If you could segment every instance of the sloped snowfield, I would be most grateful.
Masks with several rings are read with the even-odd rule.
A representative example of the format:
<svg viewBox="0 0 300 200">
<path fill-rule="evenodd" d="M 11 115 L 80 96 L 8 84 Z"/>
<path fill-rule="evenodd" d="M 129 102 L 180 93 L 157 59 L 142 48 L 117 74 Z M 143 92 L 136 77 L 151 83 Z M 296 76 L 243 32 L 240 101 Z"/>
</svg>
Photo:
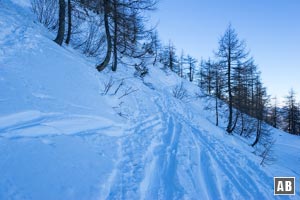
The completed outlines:
<svg viewBox="0 0 300 200">
<path fill-rule="evenodd" d="M 184 81 L 184 85 L 190 97 L 180 101 L 172 96 L 172 89 L 182 81 L 172 73 L 162 71 L 157 66 L 151 67 L 149 75 L 143 80 L 133 76 L 134 71 L 127 67 L 121 67 L 117 74 L 107 71 L 100 74 L 94 69 L 95 61 L 86 58 L 69 47 L 59 47 L 51 40 L 55 37 L 39 24 L 33 21 L 33 17 L 28 8 L 28 0 L 1 0 L 0 5 L 0 158 L 0 199 L 66 200 L 71 199 L 239 199 L 280 199 L 273 195 L 273 176 L 296 176 L 296 196 L 287 196 L 283 199 L 300 199 L 299 191 L 300 167 L 300 139 L 273 129 L 274 135 L 277 141 L 274 148 L 275 161 L 273 165 L 260 166 L 261 158 L 253 154 L 253 149 L 243 140 L 236 136 L 227 136 L 223 129 L 215 126 L 210 112 L 204 109 L 207 99 L 195 98 L 195 92 L 199 92 L 196 86 Z M 109 93 L 103 96 L 103 88 L 111 76 L 115 83 Z M 123 79 L 124 84 L 115 96 L 113 93 Z M 128 95 L 123 96 L 130 88 L 136 91 Z"/>
</svg>

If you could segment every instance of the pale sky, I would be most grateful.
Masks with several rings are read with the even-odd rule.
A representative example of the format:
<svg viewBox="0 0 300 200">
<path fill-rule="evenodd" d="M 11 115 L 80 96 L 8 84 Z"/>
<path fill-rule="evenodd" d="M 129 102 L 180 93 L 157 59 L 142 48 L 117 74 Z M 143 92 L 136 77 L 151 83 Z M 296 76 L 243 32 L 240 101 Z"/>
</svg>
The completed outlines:
<svg viewBox="0 0 300 200">
<path fill-rule="evenodd" d="M 268 93 L 273 96 L 277 96 L 281 101 L 292 86 L 296 92 L 300 101 L 300 0 L 253 0 L 249 1 L 243 0 L 161 0 L 158 5 L 158 10 L 152 13 L 152 17 L 158 24 L 158 30 L 160 37 L 166 45 L 170 39 L 178 50 L 178 55 L 183 50 L 197 59 L 213 57 L 213 50 L 217 50 L 219 38 L 224 32 L 229 23 L 235 28 L 240 39 L 246 41 L 247 46 L 259 67 L 262 74 L 262 81 L 268 89 Z"/>
</svg>

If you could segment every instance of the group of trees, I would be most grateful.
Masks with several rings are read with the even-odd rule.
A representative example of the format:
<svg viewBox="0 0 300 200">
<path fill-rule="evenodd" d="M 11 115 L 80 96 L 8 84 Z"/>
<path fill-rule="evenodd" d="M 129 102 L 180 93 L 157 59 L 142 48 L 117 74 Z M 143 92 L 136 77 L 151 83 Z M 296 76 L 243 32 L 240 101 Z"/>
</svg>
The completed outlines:
<svg viewBox="0 0 300 200">
<path fill-rule="evenodd" d="M 288 94 L 285 98 L 284 105 L 282 106 L 277 105 L 279 104 L 277 98 L 273 98 L 273 102 L 271 106 L 269 107 L 268 114 L 267 122 L 275 128 L 278 128 L 295 135 L 300 135 L 300 102 L 297 102 L 295 90 L 291 89 Z"/>
<path fill-rule="evenodd" d="M 78 25 L 78 20 L 83 23 L 90 21 L 91 15 L 97 15 L 93 18 L 101 22 L 94 21 L 92 24 L 100 27 L 99 31 L 103 35 L 97 39 L 103 42 L 96 43 L 97 47 L 92 48 L 95 49 L 104 48 L 106 52 L 102 62 L 96 66 L 97 70 L 101 71 L 111 64 L 112 71 L 116 71 L 118 64 L 122 57 L 127 56 L 135 58 L 141 58 L 147 54 L 149 50 L 151 38 L 151 28 L 145 26 L 146 19 L 145 12 L 153 10 L 157 2 L 156 0 L 137 0 L 133 1 L 129 0 L 67 0 L 67 4 L 64 0 L 32 0 L 32 3 L 34 10 L 38 15 L 46 15 L 46 13 L 57 13 L 58 15 L 57 19 L 58 23 L 54 25 L 54 29 L 57 31 L 57 35 L 54 40 L 57 44 L 62 45 L 64 41 L 69 44 L 74 33 L 73 29 L 76 28 L 73 22 L 75 20 Z M 55 5 L 54 1 L 59 5 L 52 9 L 49 2 L 52 2 L 51 5 Z M 93 32 L 93 35 L 90 34 L 84 39 L 88 40 L 90 36 L 95 37 Z M 43 23 L 44 16 L 42 19 L 38 19 Z M 77 45 L 78 46 L 82 46 L 79 41 Z M 71 16 L 76 15 L 75 19 Z"/>
<path fill-rule="evenodd" d="M 295 98 L 295 94 L 292 90 L 286 100 L 286 106 L 280 110 L 275 100 L 275 105 L 269 106 L 270 99 L 261 80 L 259 72 L 253 58 L 249 56 L 245 43 L 239 39 L 237 33 L 230 24 L 219 41 L 219 46 L 212 59 L 198 61 L 190 55 L 185 55 L 182 50 L 181 56 L 177 56 L 175 47 L 170 41 L 166 46 L 162 44 L 155 29 L 149 29 L 146 25 L 147 19 L 144 13 L 155 8 L 157 0 L 67 0 L 67 4 L 64 0 L 32 0 L 33 9 L 38 16 L 38 20 L 50 28 L 56 31 L 57 35 L 54 41 L 61 46 L 64 42 L 68 44 L 73 40 L 75 47 L 85 47 L 84 51 L 91 55 L 101 55 L 94 53 L 101 50 L 104 56 L 96 67 L 99 72 L 111 65 L 112 71 L 116 71 L 119 62 L 123 62 L 122 57 L 129 57 L 142 59 L 146 56 L 151 56 L 155 66 L 159 61 L 164 67 L 176 73 L 181 77 L 197 84 L 209 95 L 214 97 L 214 105 L 217 127 L 219 123 L 219 108 L 222 103 L 227 103 L 228 107 L 227 123 L 226 130 L 228 134 L 237 133 L 248 138 L 254 131 L 256 136 L 252 145 L 255 146 L 263 137 L 269 135 L 263 127 L 266 122 L 273 126 L 294 134 L 300 134 L 300 107 Z M 89 23 L 90 28 L 80 32 L 80 24 Z M 143 70 L 145 66 L 139 66 L 135 63 L 134 68 Z M 55 13 L 57 20 L 52 19 Z M 81 33 L 81 37 L 76 35 Z"/>
<path fill-rule="evenodd" d="M 228 134 L 232 134 L 233 132 L 237 132 L 241 135 L 248 136 L 255 131 L 256 136 L 252 146 L 255 146 L 263 136 L 269 135 L 263 128 L 263 124 L 265 120 L 268 100 L 266 89 L 261 82 L 260 73 L 257 68 L 252 57 L 250 57 L 244 41 L 239 40 L 236 31 L 229 25 L 224 34 L 220 39 L 218 49 L 215 53 L 215 60 L 201 61 L 200 80 L 199 86 L 209 95 L 213 96 L 215 99 L 216 123 L 217 126 L 219 121 L 218 117 L 219 100 L 228 104 L 228 108 L 227 125 L 226 130 Z"/>
<path fill-rule="evenodd" d="M 37 15 L 40 22 L 44 24 L 50 29 L 56 31 L 56 37 L 54 40 L 58 45 L 73 43 L 74 48 L 81 48 L 83 52 L 90 56 L 99 56 L 100 63 L 96 65 L 97 71 L 101 71 L 108 66 L 111 66 L 112 71 L 116 71 L 119 63 L 130 65 L 121 59 L 124 57 L 130 57 L 140 59 L 150 56 L 153 58 L 153 66 L 159 62 L 165 67 L 175 72 L 181 77 L 188 78 L 191 82 L 195 81 L 196 67 L 197 60 L 189 55 L 185 56 L 183 52 L 179 59 L 176 53 L 176 48 L 171 42 L 164 46 L 159 39 L 157 31 L 153 28 L 146 26 L 147 18 L 145 12 L 154 10 L 158 0 L 138 0 L 134 1 L 128 0 L 31 0 L 33 9 Z M 141 60 L 140 64 L 144 63 Z"/>
<path fill-rule="evenodd" d="M 247 136 L 254 130 L 248 125 L 252 124 L 256 124 L 256 139 L 252 145 L 255 146 L 263 134 L 268 135 L 267 130 L 265 132 L 261 125 L 266 123 L 290 133 L 300 135 L 300 103 L 297 103 L 294 90 L 291 90 L 286 98 L 285 105 L 279 109 L 277 99 L 272 106 L 270 98 L 261 80 L 260 73 L 252 57 L 249 57 L 249 52 L 246 51 L 244 42 L 239 40 L 234 29 L 229 25 L 224 34 L 219 41 L 219 48 L 215 55 L 216 60 L 212 61 L 211 59 L 201 62 L 200 79 L 200 87 L 204 89 L 208 95 L 214 96 L 216 100 L 216 125 L 218 125 L 218 100 L 220 99 L 228 104 L 228 121 L 226 130 L 230 135 L 238 126 L 239 134 Z M 256 123 L 252 122 L 256 119 Z"/>
<path fill-rule="evenodd" d="M 141 41 L 145 42 L 149 37 L 151 31 L 146 29 L 144 24 L 145 20 L 143 14 L 145 11 L 154 9 L 156 2 L 155 0 L 138 0 L 134 1 L 126 0 L 104 0 L 102 7 L 104 19 L 106 39 L 107 47 L 106 56 L 103 62 L 97 66 L 97 70 L 101 71 L 108 65 L 110 60 L 111 54 L 113 54 L 113 58 L 112 71 L 116 71 L 119 58 L 123 56 L 127 56 L 135 58 L 139 58 L 145 55 L 148 51 L 148 45 L 144 45 L 144 48 L 141 48 Z"/>
<path fill-rule="evenodd" d="M 271 100 L 266 88 L 262 83 L 260 72 L 254 60 L 246 49 L 246 45 L 244 41 L 239 40 L 237 33 L 230 24 L 219 41 L 219 48 L 214 54 L 214 59 L 201 60 L 199 67 L 196 60 L 189 55 L 185 57 L 183 53 L 179 56 L 176 55 L 176 47 L 171 43 L 162 48 L 161 53 L 158 57 L 163 65 L 176 73 L 180 76 L 198 84 L 206 94 L 212 96 L 215 101 L 215 107 L 216 125 L 219 126 L 219 107 L 225 102 L 228 106 L 228 115 L 226 116 L 227 122 L 226 130 L 228 134 L 237 133 L 242 136 L 248 137 L 255 132 L 255 139 L 251 146 L 255 146 L 258 143 L 273 143 L 266 125 L 270 124 L 275 127 L 293 134 L 300 134 L 300 103 L 296 102 L 294 90 L 291 90 L 286 101 L 286 105 L 279 109 L 277 103 L 271 106 Z"/>
<path fill-rule="evenodd" d="M 284 123 L 282 127 L 283 129 L 284 130 L 292 134 L 300 135 L 300 102 L 297 102 L 295 95 L 295 93 L 293 89 L 291 89 L 286 97 L 285 105 L 283 108 L 283 115 Z"/>
<path fill-rule="evenodd" d="M 190 55 L 185 55 L 182 50 L 180 57 L 176 53 L 176 48 L 170 41 L 169 44 L 165 46 L 161 46 L 158 50 L 159 54 L 158 53 L 159 62 L 163 65 L 165 69 L 168 69 L 176 73 L 181 77 L 187 79 L 191 82 L 196 82 L 195 77 L 196 79 L 195 75 L 197 72 L 197 63 L 198 61 Z"/>
</svg>

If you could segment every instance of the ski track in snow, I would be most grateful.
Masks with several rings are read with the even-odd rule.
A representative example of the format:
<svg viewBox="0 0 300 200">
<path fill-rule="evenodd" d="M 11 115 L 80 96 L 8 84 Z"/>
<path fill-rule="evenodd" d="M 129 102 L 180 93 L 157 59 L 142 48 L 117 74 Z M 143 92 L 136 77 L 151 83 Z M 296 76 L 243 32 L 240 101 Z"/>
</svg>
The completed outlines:
<svg viewBox="0 0 300 200">
<path fill-rule="evenodd" d="M 192 129 L 192 134 L 196 135 L 196 140 L 201 149 L 200 152 L 200 158 L 201 162 L 200 173 L 202 172 L 202 176 L 205 181 L 205 185 L 206 191 L 210 192 L 207 196 L 214 199 L 220 199 L 229 195 L 242 194 L 242 196 L 231 196 L 231 198 L 241 199 L 242 198 L 250 199 L 263 198 L 268 198 L 263 195 L 266 193 L 272 192 L 272 188 L 268 191 L 260 191 L 259 187 L 264 188 L 267 186 L 259 185 L 253 181 L 251 176 L 255 176 L 260 171 L 251 171 L 245 172 L 241 165 L 235 161 L 241 159 L 237 155 L 242 156 L 233 150 L 233 151 L 228 148 L 226 148 L 218 142 L 212 141 L 211 137 L 209 142 L 202 133 L 209 134 L 207 131 L 202 132 L 196 129 Z M 218 181 L 219 177 L 226 176 L 225 180 L 228 182 Z M 215 188 L 219 185 L 213 183 L 222 183 L 221 188 Z M 259 177 L 261 178 L 254 177 L 258 180 L 266 177 Z M 224 193 L 220 194 L 219 192 L 225 191 L 227 194 Z M 218 172 L 221 168 L 221 174 L 218 174 Z M 254 194 L 258 195 L 256 198 Z M 246 163 L 249 164 L 254 164 L 252 163 Z"/>
<path fill-rule="evenodd" d="M 259 184 L 260 179 L 268 180 L 269 178 L 264 172 L 260 170 L 258 165 L 249 160 L 236 149 L 227 147 L 205 130 L 197 128 L 190 124 L 179 114 L 167 108 L 172 106 L 172 99 L 161 103 L 161 99 L 169 99 L 167 96 L 154 100 L 157 108 L 156 115 L 145 118 L 128 130 L 129 134 L 123 139 L 122 146 L 122 154 L 117 169 L 117 174 L 106 199 L 199 199 L 200 196 L 206 199 L 255 199 L 260 198 L 267 199 L 273 194 L 272 181 L 270 178 L 269 186 Z M 252 170 L 242 168 L 250 165 L 254 169 Z M 144 105 L 140 105 L 141 110 Z"/>
</svg>

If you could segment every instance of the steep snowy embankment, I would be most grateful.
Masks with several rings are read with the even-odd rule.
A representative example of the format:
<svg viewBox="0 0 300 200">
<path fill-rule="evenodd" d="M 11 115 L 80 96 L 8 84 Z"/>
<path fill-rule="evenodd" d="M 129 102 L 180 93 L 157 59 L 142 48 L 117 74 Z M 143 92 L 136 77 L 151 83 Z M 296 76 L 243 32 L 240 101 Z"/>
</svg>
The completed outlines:
<svg viewBox="0 0 300 200">
<path fill-rule="evenodd" d="M 37 23 L 33 23 L 33 17 L 27 6 L 28 0 L 18 1 L 1 0 L 0 5 L 0 158 L 0 199 L 57 199 L 172 199 L 273 199 L 273 176 L 295 176 L 298 184 L 300 176 L 299 138 L 274 130 L 277 141 L 274 149 L 277 160 L 271 166 L 260 167 L 260 158 L 252 153 L 253 149 L 243 140 L 238 137 L 226 135 L 222 129 L 215 126 L 210 120 L 210 113 L 204 109 L 206 101 L 192 97 L 198 88 L 187 82 L 183 82 L 191 97 L 182 101 L 172 97 L 172 89 L 182 81 L 172 73 L 166 73 L 157 67 L 152 67 L 148 76 L 143 80 L 133 76 L 134 70 L 122 66 L 117 73 L 104 72 L 100 74 L 94 69 L 94 63 L 69 47 L 60 47 L 51 40 L 55 37 Z M 109 81 L 111 75 L 115 83 L 107 95 L 102 95 L 104 84 Z M 116 95 L 112 95 L 123 79 L 124 83 Z M 299 187 L 296 196 L 288 196 L 284 198 L 299 199 Z M 136 91 L 126 96 L 122 95 L 131 88 Z"/>
</svg>

